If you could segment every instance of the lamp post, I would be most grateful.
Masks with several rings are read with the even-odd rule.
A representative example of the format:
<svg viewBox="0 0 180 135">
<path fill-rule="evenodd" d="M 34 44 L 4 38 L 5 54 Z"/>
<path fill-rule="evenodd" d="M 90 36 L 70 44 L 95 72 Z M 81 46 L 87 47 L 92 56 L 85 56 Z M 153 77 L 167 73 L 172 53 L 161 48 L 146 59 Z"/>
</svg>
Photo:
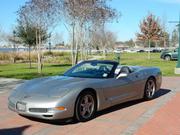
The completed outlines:
<svg viewBox="0 0 180 135">
<path fill-rule="evenodd" d="M 176 23 L 178 27 L 179 33 L 179 45 L 178 48 L 179 46 L 178 51 L 178 60 L 177 65 L 175 69 L 175 74 L 180 74 L 180 13 L 179 16 L 179 21 L 172 21 L 168 23 Z"/>
<path fill-rule="evenodd" d="M 178 26 L 179 30 L 179 42 L 178 55 L 178 59 L 177 68 L 180 68 L 180 16 L 179 18 L 179 22 Z"/>
</svg>

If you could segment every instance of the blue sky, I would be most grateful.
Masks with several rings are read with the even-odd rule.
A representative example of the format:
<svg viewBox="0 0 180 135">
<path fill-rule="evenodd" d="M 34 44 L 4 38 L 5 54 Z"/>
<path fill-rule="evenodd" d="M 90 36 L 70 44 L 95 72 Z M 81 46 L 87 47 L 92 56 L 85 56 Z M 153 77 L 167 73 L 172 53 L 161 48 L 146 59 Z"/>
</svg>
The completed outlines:
<svg viewBox="0 0 180 135">
<path fill-rule="evenodd" d="M 117 34 L 118 40 L 124 41 L 133 38 L 134 40 L 135 36 L 135 33 L 139 31 L 139 24 L 142 19 L 150 12 L 151 12 L 162 19 L 160 20 L 165 20 L 167 23 L 167 28 L 170 33 L 174 27 L 175 29 L 175 24 L 169 24 L 168 21 L 177 20 L 178 20 L 178 14 L 180 11 L 180 0 L 112 0 L 109 4 L 114 8 L 118 10 L 122 15 L 118 23 L 114 22 L 107 25 L 107 29 L 111 30 Z M 0 0 L 0 27 L 6 32 L 11 32 L 16 23 L 16 19 L 17 17 L 16 12 L 20 6 L 24 4 L 26 0 Z M 61 33 L 63 33 L 64 40 L 68 40 L 68 33 L 64 27 L 59 25 L 57 29 L 56 27 L 56 32 Z"/>
</svg>

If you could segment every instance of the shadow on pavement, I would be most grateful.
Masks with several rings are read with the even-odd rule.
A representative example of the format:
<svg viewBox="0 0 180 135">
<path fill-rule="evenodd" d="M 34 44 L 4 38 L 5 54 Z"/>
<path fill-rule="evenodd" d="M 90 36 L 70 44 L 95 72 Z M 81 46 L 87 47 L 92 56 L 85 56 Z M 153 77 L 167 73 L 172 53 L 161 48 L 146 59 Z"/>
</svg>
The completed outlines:
<svg viewBox="0 0 180 135">
<path fill-rule="evenodd" d="M 4 129 L 0 129 L 0 135 L 23 135 L 23 133 L 26 129 L 30 127 L 30 125 L 28 125 L 26 126 L 18 127 L 14 128 Z"/>
<path fill-rule="evenodd" d="M 77 121 L 72 118 L 63 119 L 59 120 L 45 120 L 37 118 L 36 118 L 25 116 L 20 115 L 23 117 L 33 121 L 44 123 L 55 125 L 60 125 L 58 126 L 62 125 L 62 126 L 75 124 L 78 123 Z"/>
<path fill-rule="evenodd" d="M 127 102 L 117 105 L 111 107 L 96 113 L 96 114 L 95 118 L 101 116 L 112 112 L 117 111 L 124 108 L 130 107 L 137 104 L 144 102 L 148 102 L 143 99 L 138 99 L 140 100 L 136 100 Z M 62 126 L 66 125 L 77 124 L 78 122 L 74 120 L 69 118 L 69 119 L 60 120 L 54 121 L 43 120 L 35 118 L 25 117 L 26 118 L 27 118 L 31 120 L 40 122 L 45 123 L 56 125 L 62 125 Z M 153 100 L 160 97 L 165 95 L 169 93 L 170 92 L 172 91 L 168 89 L 161 89 L 157 92 L 156 93 Z"/>
<path fill-rule="evenodd" d="M 154 99 L 158 98 L 167 94 L 172 91 L 168 89 L 160 89 L 159 92 L 158 90 L 154 96 Z"/>
</svg>

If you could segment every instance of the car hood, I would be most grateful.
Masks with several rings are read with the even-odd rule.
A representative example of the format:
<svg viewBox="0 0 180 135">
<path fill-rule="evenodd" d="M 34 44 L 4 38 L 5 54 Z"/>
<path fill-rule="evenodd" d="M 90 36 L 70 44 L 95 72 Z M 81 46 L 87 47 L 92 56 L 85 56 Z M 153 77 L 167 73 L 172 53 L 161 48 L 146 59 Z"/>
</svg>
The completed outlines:
<svg viewBox="0 0 180 135">
<path fill-rule="evenodd" d="M 91 81 L 89 82 L 90 79 L 86 78 L 79 78 L 63 76 L 53 76 L 55 77 L 51 77 L 41 78 L 35 79 L 28 81 L 22 85 L 16 88 L 14 92 L 13 91 L 14 96 L 25 96 L 23 95 L 30 96 L 45 96 L 60 95 L 64 94 L 72 90 L 79 89 L 77 88 L 82 86 L 91 82 L 97 82 L 98 79 L 91 79 Z"/>
</svg>

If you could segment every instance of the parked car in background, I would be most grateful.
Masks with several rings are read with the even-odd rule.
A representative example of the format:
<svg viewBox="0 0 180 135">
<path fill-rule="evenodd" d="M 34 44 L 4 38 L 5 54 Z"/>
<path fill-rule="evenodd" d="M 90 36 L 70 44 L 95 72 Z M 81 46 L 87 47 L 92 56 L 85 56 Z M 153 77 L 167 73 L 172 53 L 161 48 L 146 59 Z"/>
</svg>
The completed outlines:
<svg viewBox="0 0 180 135">
<path fill-rule="evenodd" d="M 166 50 L 162 52 L 160 57 L 162 57 L 160 58 L 168 61 L 173 60 L 177 60 L 178 58 L 178 48 L 177 48 L 173 51 Z"/>
<path fill-rule="evenodd" d="M 131 53 L 137 53 L 137 50 L 135 49 L 127 49 L 122 52 Z"/>
<path fill-rule="evenodd" d="M 122 50 L 118 49 L 117 49 L 113 51 L 115 52 L 113 53 L 119 53 L 124 52 Z"/>
<path fill-rule="evenodd" d="M 141 49 L 136 52 L 141 53 L 147 52 L 145 50 Z"/>
<path fill-rule="evenodd" d="M 154 53 L 160 53 L 162 51 L 159 49 L 153 49 L 149 52 Z"/>
</svg>

